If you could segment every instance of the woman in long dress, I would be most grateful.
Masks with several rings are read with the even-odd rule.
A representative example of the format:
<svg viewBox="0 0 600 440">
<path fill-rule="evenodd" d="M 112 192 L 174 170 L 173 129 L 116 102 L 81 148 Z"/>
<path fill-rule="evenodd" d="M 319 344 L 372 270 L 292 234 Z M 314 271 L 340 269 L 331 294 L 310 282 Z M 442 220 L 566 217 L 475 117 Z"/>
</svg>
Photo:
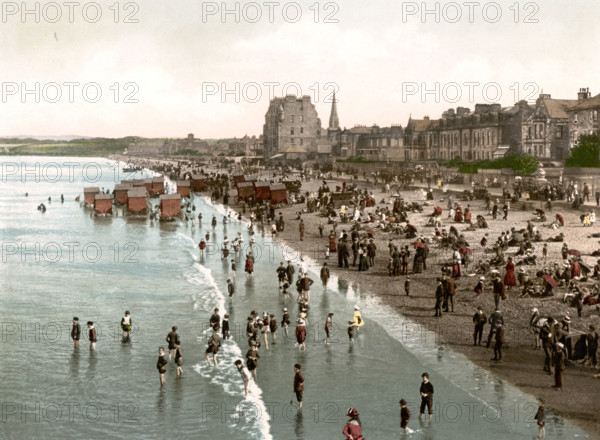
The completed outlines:
<svg viewBox="0 0 600 440">
<path fill-rule="evenodd" d="M 363 326 L 364 326 L 364 321 L 362 318 L 359 306 L 355 304 L 354 309 L 354 314 L 353 316 L 354 326 L 357 332 L 358 332 L 359 328 Z"/>
<path fill-rule="evenodd" d="M 508 257 L 508 262 L 505 268 L 504 286 L 505 285 L 509 289 L 513 286 L 517 285 L 515 274 L 514 272 L 515 268 L 514 264 L 512 261 L 512 257 Z"/>
<path fill-rule="evenodd" d="M 332 230 L 329 236 L 329 249 L 330 253 L 335 253 L 336 251 L 336 237 Z"/>
<path fill-rule="evenodd" d="M 253 271 L 254 259 L 251 252 L 246 256 L 245 270 L 249 275 L 253 275 Z"/>
</svg>

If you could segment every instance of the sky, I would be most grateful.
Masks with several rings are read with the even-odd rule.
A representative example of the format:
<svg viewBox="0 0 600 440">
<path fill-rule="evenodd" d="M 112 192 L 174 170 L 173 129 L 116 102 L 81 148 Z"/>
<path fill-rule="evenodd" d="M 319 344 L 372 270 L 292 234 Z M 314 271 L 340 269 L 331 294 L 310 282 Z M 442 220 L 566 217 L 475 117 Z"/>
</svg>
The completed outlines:
<svg viewBox="0 0 600 440">
<path fill-rule="evenodd" d="M 598 45 L 600 29 L 596 24 L 600 3 L 589 1 L 460 1 L 454 2 L 414 1 L 294 1 L 221 2 L 182 0 L 167 2 L 156 0 L 75 2 L 0 2 L 0 136 L 23 135 L 49 135 L 183 137 L 192 132 L 199 138 L 223 138 L 261 135 L 269 99 L 287 94 L 310 95 L 325 128 L 328 124 L 332 95 L 335 90 L 341 126 L 406 124 L 410 116 L 438 118 L 444 110 L 461 106 L 473 109 L 476 103 L 498 102 L 507 107 L 524 98 L 532 102 L 541 92 L 563 99 L 576 99 L 579 87 L 589 87 L 592 96 L 600 93 Z"/>
</svg>

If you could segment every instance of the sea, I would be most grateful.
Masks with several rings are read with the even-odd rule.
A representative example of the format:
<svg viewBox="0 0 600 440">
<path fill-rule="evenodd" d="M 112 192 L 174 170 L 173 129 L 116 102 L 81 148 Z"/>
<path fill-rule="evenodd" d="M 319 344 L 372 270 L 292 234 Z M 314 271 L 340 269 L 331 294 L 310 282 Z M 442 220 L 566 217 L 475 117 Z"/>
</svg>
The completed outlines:
<svg viewBox="0 0 600 440">
<path fill-rule="evenodd" d="M 401 294 L 399 281 L 383 292 L 370 291 L 367 280 L 360 287 L 333 276 L 325 290 L 318 279 L 322 261 L 313 261 L 297 247 L 280 244 L 259 228 L 250 236 L 247 222 L 240 221 L 224 206 L 212 203 L 206 194 L 195 194 L 190 200 L 195 221 L 164 222 L 124 215 L 120 208 L 114 216 L 100 217 L 82 205 L 84 187 L 94 186 L 110 190 L 122 180 L 155 176 L 151 170 L 122 173 L 123 163 L 97 158 L 13 156 L 2 158 L 0 181 L 0 233 L 2 244 L 0 272 L 0 359 L 1 439 L 316 439 L 341 439 L 348 408 L 358 409 L 365 439 L 401 439 L 399 399 L 405 398 L 412 413 L 407 439 L 530 439 L 537 435 L 535 396 L 525 394 L 437 341 L 435 335 L 383 304 L 376 295 Z M 248 347 L 245 327 L 250 311 L 274 313 L 280 323 L 284 306 L 289 309 L 292 322 L 287 337 L 279 327 L 274 345 L 259 347 L 258 378 L 250 383 L 248 398 L 233 361 L 244 358 Z M 278 288 L 276 269 L 281 261 L 291 260 L 297 269 L 301 257 L 305 257 L 312 284 L 306 351 L 299 351 L 293 334 L 299 309 L 293 298 L 287 302 Z M 173 360 L 168 363 L 165 386 L 160 386 L 156 365 L 159 349 L 174 324 L 178 327 L 183 353 L 183 375 L 177 379 Z M 208 321 L 215 307 L 230 316 L 231 339 L 222 342 L 216 367 L 206 364 L 205 351 L 210 334 Z M 591 438 L 560 415 L 546 411 L 546 435 L 548 439 Z M 421 373 L 428 372 L 434 388 L 433 420 L 418 420 Z M 300 411 L 293 392 L 294 364 L 300 363 L 305 380 L 304 405 Z M 220 248 L 225 236 L 231 240 L 240 233 L 244 240 L 241 251 L 222 260 Z M 350 346 L 346 329 L 358 305 L 365 323 Z M 126 309 L 131 313 L 133 328 L 130 340 L 123 342 L 119 323 Z M 79 348 L 74 348 L 70 335 L 72 318 L 77 316 L 84 332 Z M 90 351 L 85 323 L 93 321 L 99 335 L 95 351 Z M 252 250 L 256 258 L 254 276 L 244 273 L 245 254 Z M 324 343 L 324 321 L 333 312 L 334 331 L 328 345 Z M 227 296 L 227 279 L 232 279 L 236 290 L 232 299 Z M 207 235 L 209 244 L 202 257 L 197 244 Z M 231 258 L 237 261 L 236 278 L 231 271 Z M 155 207 L 159 199 L 149 199 L 148 206 Z M 166 180 L 171 193 L 176 184 Z M 214 215 L 218 226 L 209 225 Z"/>
</svg>

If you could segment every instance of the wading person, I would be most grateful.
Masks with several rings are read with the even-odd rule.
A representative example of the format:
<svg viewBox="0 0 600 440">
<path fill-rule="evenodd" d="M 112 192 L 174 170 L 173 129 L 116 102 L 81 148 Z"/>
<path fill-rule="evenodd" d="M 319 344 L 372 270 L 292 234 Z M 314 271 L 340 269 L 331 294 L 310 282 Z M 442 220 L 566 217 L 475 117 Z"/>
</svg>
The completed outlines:
<svg viewBox="0 0 600 440">
<path fill-rule="evenodd" d="M 535 417 L 534 417 L 537 422 L 538 430 L 538 438 L 543 439 L 541 438 L 545 438 L 545 415 L 544 400 L 540 397 L 539 399 L 538 397 L 539 406 L 537 411 Z"/>
<path fill-rule="evenodd" d="M 408 429 L 407 430 L 409 420 L 410 418 L 410 411 L 407 407 L 407 402 L 405 399 L 401 399 L 399 402 L 401 408 L 400 415 L 401 422 L 400 424 L 401 430 L 402 428 L 405 434 L 406 434 Z"/>
<path fill-rule="evenodd" d="M 329 313 L 325 323 L 324 329 L 326 334 L 325 343 L 329 345 L 329 341 L 331 334 L 333 324 L 332 322 L 332 318 L 334 315 L 333 313 Z"/>
<path fill-rule="evenodd" d="M 294 364 L 294 371 L 295 373 L 293 385 L 294 391 L 298 402 L 299 408 L 302 408 L 303 395 L 304 389 L 304 378 L 301 372 L 301 364 Z"/>
<path fill-rule="evenodd" d="M 299 348 L 299 352 L 301 350 L 306 350 L 305 339 L 306 341 L 306 334 L 305 321 L 302 319 L 298 319 L 295 334 Z"/>
<path fill-rule="evenodd" d="M 326 289 L 328 281 L 330 277 L 330 272 L 326 262 L 324 262 L 320 272 L 320 279 L 321 279 L 324 290 Z"/>
<path fill-rule="evenodd" d="M 163 347 L 159 347 L 159 354 L 157 364 L 157 368 L 159 373 L 159 377 L 161 386 L 165 384 L 165 377 L 167 361 Z"/>
<path fill-rule="evenodd" d="M 176 371 L 177 378 L 178 377 L 180 377 L 182 373 L 182 361 L 183 363 L 182 350 L 180 346 L 181 345 L 176 345 L 175 351 L 174 360 L 177 366 Z"/>
<path fill-rule="evenodd" d="M 130 335 L 132 324 L 130 313 L 129 311 L 125 311 L 125 314 L 123 318 L 122 316 L 121 323 L 122 332 L 123 340 L 124 342 L 130 340 Z"/>
<path fill-rule="evenodd" d="M 247 369 L 243 364 L 242 360 L 239 359 L 235 361 L 235 364 L 239 372 L 244 384 L 244 391 L 246 398 L 248 395 L 248 387 L 250 379 L 250 373 Z"/>
<path fill-rule="evenodd" d="M 354 408 L 349 408 L 347 412 L 348 421 L 345 426 L 343 430 L 344 435 L 346 440 L 364 440 L 364 437 L 362 435 L 362 428 L 360 420 L 358 411 Z"/>
<path fill-rule="evenodd" d="M 246 363 L 248 371 L 253 375 L 255 382 L 257 379 L 257 365 L 259 357 L 260 357 L 258 353 L 257 344 L 255 341 L 251 341 L 249 350 L 246 355 L 246 359 L 247 359 Z"/>
<path fill-rule="evenodd" d="M 95 350 L 97 339 L 97 335 L 96 330 L 92 321 L 88 321 L 87 323 L 89 335 L 90 346 L 90 350 Z"/>
<path fill-rule="evenodd" d="M 217 355 L 219 347 L 221 343 L 221 337 L 218 332 L 218 328 L 214 328 L 212 336 L 208 339 L 208 346 L 205 352 L 205 357 L 209 366 L 211 365 L 209 358 L 209 355 L 212 354 L 213 361 L 215 366 L 219 365 L 218 364 L 217 359 Z"/>
<path fill-rule="evenodd" d="M 81 327 L 79 323 L 78 317 L 74 317 L 73 319 L 73 323 L 71 331 L 71 337 L 73 341 L 74 345 L 74 349 L 79 347 L 79 342 L 81 335 Z"/>
<path fill-rule="evenodd" d="M 176 346 L 180 344 L 179 337 L 176 331 L 177 330 L 177 326 L 173 326 L 171 332 L 167 334 L 166 341 L 168 344 L 169 356 L 169 360 L 171 360 L 171 357 Z"/>
<path fill-rule="evenodd" d="M 433 400 L 432 402 L 434 390 L 433 386 L 429 380 L 429 373 L 423 373 L 422 376 L 423 381 L 420 387 L 421 403 L 420 407 L 419 418 L 421 418 L 424 413 L 426 406 L 429 414 L 429 421 L 432 417 L 432 410 Z"/>
</svg>

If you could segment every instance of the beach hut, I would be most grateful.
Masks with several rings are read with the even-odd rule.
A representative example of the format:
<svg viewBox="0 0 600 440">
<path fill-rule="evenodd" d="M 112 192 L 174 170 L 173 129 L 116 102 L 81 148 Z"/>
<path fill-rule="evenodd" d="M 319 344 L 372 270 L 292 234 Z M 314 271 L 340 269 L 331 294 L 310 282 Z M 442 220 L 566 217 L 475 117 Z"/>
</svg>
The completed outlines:
<svg viewBox="0 0 600 440">
<path fill-rule="evenodd" d="M 288 203 L 287 196 L 286 185 L 278 183 L 280 184 L 271 184 L 269 188 L 271 197 L 271 202 L 275 204 L 284 203 Z"/>
<path fill-rule="evenodd" d="M 122 184 L 116 184 L 113 192 L 114 196 L 114 203 L 121 205 L 127 204 L 128 199 L 128 195 L 127 195 L 129 190 L 133 189 L 133 186 L 129 184 L 125 184 L 121 183 Z"/>
<path fill-rule="evenodd" d="M 96 194 L 94 200 L 94 211 L 96 215 L 103 214 L 112 214 L 112 198 L 113 198 L 112 194 Z"/>
<path fill-rule="evenodd" d="M 128 211 L 133 214 L 146 214 L 147 212 L 146 192 L 144 188 L 138 188 L 132 189 L 128 191 L 127 196 Z"/>
<path fill-rule="evenodd" d="M 189 180 L 178 180 L 177 182 L 176 180 L 177 188 L 177 193 L 182 197 L 189 198 L 191 193 L 190 194 L 191 185 Z"/>
<path fill-rule="evenodd" d="M 192 177 L 192 191 L 197 192 L 204 191 L 206 188 L 206 180 L 199 174 L 193 174 Z"/>
<path fill-rule="evenodd" d="M 151 195 L 152 193 L 152 179 L 144 179 L 143 181 L 144 185 L 146 188 L 147 193 Z"/>
<path fill-rule="evenodd" d="M 258 179 L 257 175 L 244 175 L 244 182 L 250 182 L 255 183 Z"/>
<path fill-rule="evenodd" d="M 100 188 L 98 187 L 84 187 L 84 203 L 91 206 L 95 204 L 94 203 L 95 195 L 100 193 Z"/>
<path fill-rule="evenodd" d="M 271 199 L 270 184 L 269 182 L 256 182 L 254 186 L 255 188 L 255 197 L 257 202 L 266 201 L 264 200 L 268 201 Z"/>
<path fill-rule="evenodd" d="M 255 193 L 254 187 L 252 183 L 250 182 L 242 182 L 237 184 L 237 187 L 238 201 L 248 201 L 252 199 L 254 197 Z"/>
<path fill-rule="evenodd" d="M 145 179 L 133 179 L 135 180 L 125 181 L 121 183 L 128 183 L 132 185 L 134 189 L 143 189 L 147 194 L 147 187 L 145 181 Z"/>
<path fill-rule="evenodd" d="M 181 195 L 178 193 L 174 194 L 160 195 L 160 217 L 162 220 L 171 219 L 177 217 L 181 218 Z"/>
<path fill-rule="evenodd" d="M 164 181 L 164 177 L 162 176 L 158 176 L 160 177 L 155 177 L 151 179 L 152 183 L 151 184 L 151 189 L 152 190 L 148 191 L 151 196 L 155 196 L 164 194 L 165 190 Z"/>
<path fill-rule="evenodd" d="M 232 176 L 235 184 L 241 183 L 245 181 L 243 173 L 239 172 L 234 172 Z"/>
</svg>

